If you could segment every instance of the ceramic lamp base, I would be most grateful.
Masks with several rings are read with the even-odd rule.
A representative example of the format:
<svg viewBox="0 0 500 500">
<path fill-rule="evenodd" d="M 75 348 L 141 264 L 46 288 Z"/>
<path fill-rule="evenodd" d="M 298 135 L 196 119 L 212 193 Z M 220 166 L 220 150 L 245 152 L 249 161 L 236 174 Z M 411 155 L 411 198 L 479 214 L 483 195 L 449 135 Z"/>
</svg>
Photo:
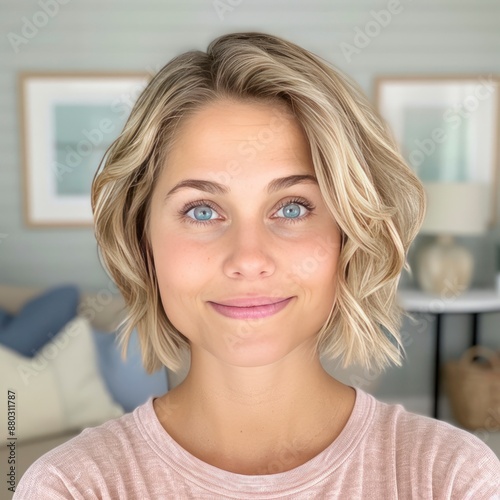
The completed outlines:
<svg viewBox="0 0 500 500">
<path fill-rule="evenodd" d="M 433 294 L 446 295 L 447 297 L 459 295 L 468 288 L 472 280 L 474 265 L 473 257 L 467 249 L 457 244 L 452 236 L 438 236 L 435 242 L 421 249 L 416 257 L 417 263 L 417 277 L 419 285 L 423 290 Z"/>
</svg>

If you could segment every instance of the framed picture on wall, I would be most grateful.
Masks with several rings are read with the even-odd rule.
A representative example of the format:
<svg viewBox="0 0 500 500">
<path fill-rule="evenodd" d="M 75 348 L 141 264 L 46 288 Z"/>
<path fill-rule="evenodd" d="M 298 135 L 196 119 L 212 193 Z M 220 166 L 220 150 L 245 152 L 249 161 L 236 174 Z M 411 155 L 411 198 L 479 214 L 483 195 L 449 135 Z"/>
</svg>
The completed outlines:
<svg viewBox="0 0 500 500">
<path fill-rule="evenodd" d="M 494 223 L 496 216 L 497 189 L 500 154 L 500 95 L 500 78 L 490 75 L 485 76 L 445 77 L 380 76 L 375 79 L 375 102 L 378 110 L 389 126 L 404 158 L 424 183 L 476 183 L 488 186 L 489 199 L 487 203 L 490 211 L 490 226 Z"/>
<path fill-rule="evenodd" d="M 107 149 L 120 133 L 138 96 L 148 83 L 150 75 L 143 73 L 111 74 L 77 73 L 21 73 L 19 77 L 20 89 L 22 149 L 24 177 L 24 203 L 25 221 L 28 226 L 92 226 L 93 220 L 90 201 L 90 192 L 92 179 Z"/>
</svg>

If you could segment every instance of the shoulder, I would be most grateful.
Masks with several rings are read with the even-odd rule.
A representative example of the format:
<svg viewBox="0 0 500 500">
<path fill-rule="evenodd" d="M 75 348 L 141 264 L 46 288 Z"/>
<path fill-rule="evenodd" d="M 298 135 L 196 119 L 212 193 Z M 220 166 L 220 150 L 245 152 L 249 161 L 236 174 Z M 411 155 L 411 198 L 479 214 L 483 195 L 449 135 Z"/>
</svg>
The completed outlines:
<svg viewBox="0 0 500 500">
<path fill-rule="evenodd" d="M 408 411 L 400 404 L 387 404 L 373 398 L 375 402 L 373 425 L 376 432 L 390 440 L 399 476 L 406 475 L 405 481 L 428 484 L 434 493 L 439 490 L 445 499 L 448 494 L 453 494 L 453 498 L 470 498 L 466 495 L 473 491 L 491 494 L 500 492 L 500 460 L 488 445 L 472 433 L 443 421 Z"/>
<path fill-rule="evenodd" d="M 112 471 L 117 473 L 130 462 L 131 455 L 135 454 L 136 450 L 147 450 L 146 446 L 139 446 L 143 437 L 139 427 L 136 422 L 137 415 L 141 413 L 146 415 L 150 412 L 149 401 L 132 412 L 106 422 L 96 427 L 84 429 L 81 433 L 46 453 L 31 465 L 21 479 L 16 489 L 15 499 L 57 498 L 68 498 L 69 494 L 76 492 L 91 491 L 99 491 L 103 485 L 106 471 Z"/>
</svg>

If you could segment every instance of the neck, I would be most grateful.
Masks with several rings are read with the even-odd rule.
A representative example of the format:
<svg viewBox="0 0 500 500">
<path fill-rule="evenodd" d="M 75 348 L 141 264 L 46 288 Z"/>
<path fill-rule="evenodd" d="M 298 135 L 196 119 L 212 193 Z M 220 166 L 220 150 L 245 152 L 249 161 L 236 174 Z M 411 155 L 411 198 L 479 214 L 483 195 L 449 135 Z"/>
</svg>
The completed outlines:
<svg viewBox="0 0 500 500">
<path fill-rule="evenodd" d="M 256 367 L 238 367 L 225 365 L 192 350 L 190 372 L 183 383 L 165 395 L 157 413 L 166 430 L 181 446 L 208 463 L 217 464 L 223 468 L 236 470 L 254 470 L 257 465 L 261 466 L 265 457 L 271 457 L 276 451 L 289 448 L 292 442 L 295 451 L 300 450 L 299 462 L 309 459 L 330 444 L 340 432 L 347 421 L 353 407 L 355 397 L 354 390 L 331 377 L 322 367 L 318 357 L 311 358 L 297 352 L 297 359 L 282 360 L 279 364 Z M 191 440 L 179 430 L 189 428 Z M 241 463 L 241 456 L 250 457 L 245 466 Z M 234 469 L 237 460 L 241 464 L 239 468 Z"/>
</svg>

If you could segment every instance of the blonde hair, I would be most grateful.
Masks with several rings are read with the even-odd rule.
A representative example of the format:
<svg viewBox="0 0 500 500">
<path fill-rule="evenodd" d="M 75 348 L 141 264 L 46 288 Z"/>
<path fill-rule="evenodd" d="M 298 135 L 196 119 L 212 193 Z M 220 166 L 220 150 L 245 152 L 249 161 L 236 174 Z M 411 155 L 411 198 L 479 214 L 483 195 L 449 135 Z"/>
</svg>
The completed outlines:
<svg viewBox="0 0 500 500">
<path fill-rule="evenodd" d="M 122 327 L 121 338 L 124 352 L 134 328 L 138 330 L 144 367 L 151 373 L 164 365 L 176 372 L 182 368 L 181 349 L 189 349 L 188 339 L 171 324 L 162 306 L 148 234 L 150 198 L 157 178 L 175 141 L 176 129 L 182 121 L 208 103 L 225 99 L 283 103 L 300 122 L 309 142 L 316 175 L 325 203 L 341 230 L 341 249 L 338 263 L 336 300 L 325 323 L 317 335 L 316 348 L 319 354 L 331 359 L 343 357 L 343 368 L 357 362 L 367 369 L 384 368 L 392 362 L 400 366 L 404 349 L 399 331 L 404 313 L 395 298 L 402 268 L 411 273 L 406 254 L 422 223 L 425 210 L 425 195 L 421 183 L 402 157 L 388 127 L 356 84 L 321 58 L 282 38 L 255 32 L 222 35 L 210 43 L 206 52 L 190 51 L 175 57 L 153 77 L 134 105 L 124 129 L 107 151 L 93 180 L 91 197 L 96 236 L 103 262 L 123 296 L 128 309 Z"/>
</svg>

